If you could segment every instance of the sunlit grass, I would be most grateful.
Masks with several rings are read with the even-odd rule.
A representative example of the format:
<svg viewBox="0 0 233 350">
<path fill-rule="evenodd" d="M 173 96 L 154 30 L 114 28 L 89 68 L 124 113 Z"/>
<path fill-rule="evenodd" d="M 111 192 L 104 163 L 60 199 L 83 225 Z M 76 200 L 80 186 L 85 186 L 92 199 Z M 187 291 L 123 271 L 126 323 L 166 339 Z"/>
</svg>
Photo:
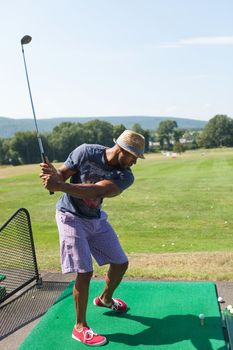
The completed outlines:
<svg viewBox="0 0 233 350">
<path fill-rule="evenodd" d="M 233 149 L 218 149 L 206 151 L 201 150 L 185 153 L 175 159 L 155 154 L 148 155 L 146 160 L 140 160 L 133 169 L 135 176 L 135 182 L 133 186 L 117 197 L 105 200 L 103 208 L 108 214 L 109 220 L 115 229 L 123 246 L 127 253 L 154 253 L 233 252 Z M 39 176 L 40 169 L 38 165 L 32 166 L 8 167 L 0 168 L 0 222 L 3 223 L 7 219 L 20 207 L 26 207 L 30 212 L 39 265 L 43 269 L 60 269 L 58 236 L 55 221 L 55 206 L 60 194 L 50 196 L 41 186 Z"/>
</svg>

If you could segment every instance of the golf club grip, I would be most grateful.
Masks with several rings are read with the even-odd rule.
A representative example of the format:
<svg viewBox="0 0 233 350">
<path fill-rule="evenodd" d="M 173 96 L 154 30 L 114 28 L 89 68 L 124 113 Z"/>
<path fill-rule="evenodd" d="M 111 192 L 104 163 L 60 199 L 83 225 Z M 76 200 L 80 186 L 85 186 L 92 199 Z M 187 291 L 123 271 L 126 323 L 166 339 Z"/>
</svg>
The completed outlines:
<svg viewBox="0 0 233 350">
<path fill-rule="evenodd" d="M 41 153 L 41 157 L 43 162 L 47 164 L 46 158 L 44 153 Z M 49 191 L 50 195 L 53 195 L 54 193 L 55 192 Z"/>
</svg>

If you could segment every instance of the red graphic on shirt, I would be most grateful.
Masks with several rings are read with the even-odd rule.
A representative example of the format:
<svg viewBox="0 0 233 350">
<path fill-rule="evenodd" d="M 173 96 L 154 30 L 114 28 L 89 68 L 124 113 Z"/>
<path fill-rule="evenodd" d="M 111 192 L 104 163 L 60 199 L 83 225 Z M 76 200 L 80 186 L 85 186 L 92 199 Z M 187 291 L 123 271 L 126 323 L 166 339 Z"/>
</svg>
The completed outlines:
<svg viewBox="0 0 233 350">
<path fill-rule="evenodd" d="M 100 206 L 101 200 L 99 199 L 95 199 L 85 198 L 87 199 L 83 199 L 84 203 L 90 208 L 98 208 Z"/>
</svg>

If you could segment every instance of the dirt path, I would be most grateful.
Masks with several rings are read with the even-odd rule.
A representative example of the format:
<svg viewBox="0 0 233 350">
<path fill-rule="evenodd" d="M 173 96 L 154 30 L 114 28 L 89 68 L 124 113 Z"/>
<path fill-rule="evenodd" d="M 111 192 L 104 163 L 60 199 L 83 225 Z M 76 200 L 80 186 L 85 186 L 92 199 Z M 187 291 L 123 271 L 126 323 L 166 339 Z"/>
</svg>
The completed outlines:
<svg viewBox="0 0 233 350">
<path fill-rule="evenodd" d="M 172 280 L 171 279 L 180 280 L 184 279 L 197 280 L 217 280 L 221 281 L 226 280 L 233 280 L 233 252 L 200 252 L 196 253 L 175 253 L 157 254 L 149 253 L 145 254 L 141 253 L 132 253 L 127 256 L 129 256 L 130 266 L 128 271 L 128 275 L 133 277 L 137 276 L 145 278 L 166 279 Z"/>
</svg>

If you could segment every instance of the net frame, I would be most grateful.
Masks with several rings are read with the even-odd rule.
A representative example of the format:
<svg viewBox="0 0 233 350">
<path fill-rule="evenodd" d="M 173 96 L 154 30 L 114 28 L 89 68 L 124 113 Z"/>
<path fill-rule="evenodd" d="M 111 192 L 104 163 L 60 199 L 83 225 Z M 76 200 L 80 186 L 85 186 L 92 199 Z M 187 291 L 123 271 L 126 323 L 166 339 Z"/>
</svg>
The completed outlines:
<svg viewBox="0 0 233 350">
<path fill-rule="evenodd" d="M 4 276 L 0 283 L 2 293 L 0 296 L 0 304 L 13 295 L 34 281 L 35 281 L 38 286 L 42 284 L 42 281 L 39 274 L 33 237 L 31 222 L 28 210 L 24 208 L 19 208 L 0 228 L 0 275 Z"/>
</svg>

